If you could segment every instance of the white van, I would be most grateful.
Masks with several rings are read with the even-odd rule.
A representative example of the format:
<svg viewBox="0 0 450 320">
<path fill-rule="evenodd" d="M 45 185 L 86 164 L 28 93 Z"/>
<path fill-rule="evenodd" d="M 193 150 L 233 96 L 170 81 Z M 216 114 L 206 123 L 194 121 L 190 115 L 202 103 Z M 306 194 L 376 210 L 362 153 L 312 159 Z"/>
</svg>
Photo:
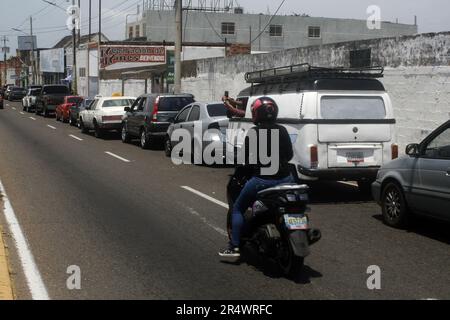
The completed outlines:
<svg viewBox="0 0 450 320">
<path fill-rule="evenodd" d="M 369 191 L 371 183 L 375 181 L 379 168 L 384 164 L 398 157 L 398 146 L 396 142 L 396 124 L 391 100 L 382 83 L 377 79 L 383 76 L 383 68 L 349 69 L 340 68 L 331 69 L 312 67 L 308 64 L 287 67 L 260 71 L 246 74 L 246 80 L 251 86 L 241 92 L 238 98 L 247 106 L 245 119 L 231 119 L 227 147 L 227 154 L 238 154 L 248 130 L 253 127 L 250 105 L 259 97 L 268 96 L 276 101 L 280 109 L 278 123 L 286 127 L 291 137 L 295 154 L 292 163 L 296 168 L 298 179 L 307 181 L 316 180 L 357 181 L 362 190 Z"/>
</svg>

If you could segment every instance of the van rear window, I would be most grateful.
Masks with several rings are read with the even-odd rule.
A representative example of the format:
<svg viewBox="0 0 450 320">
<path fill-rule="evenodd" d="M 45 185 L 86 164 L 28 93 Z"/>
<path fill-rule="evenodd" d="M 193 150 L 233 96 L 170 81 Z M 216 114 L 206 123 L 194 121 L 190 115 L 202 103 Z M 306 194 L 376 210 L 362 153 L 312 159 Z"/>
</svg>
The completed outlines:
<svg viewBox="0 0 450 320">
<path fill-rule="evenodd" d="M 367 119 L 371 120 L 378 119 L 386 119 L 386 108 L 382 97 L 360 96 L 324 96 L 321 100 L 321 115 L 322 119 L 331 119 L 360 120 Z"/>
<path fill-rule="evenodd" d="M 177 112 L 181 111 L 184 107 L 196 101 L 191 97 L 164 97 L 166 98 L 161 98 L 160 103 L 159 101 L 158 111 L 169 112 Z"/>
</svg>

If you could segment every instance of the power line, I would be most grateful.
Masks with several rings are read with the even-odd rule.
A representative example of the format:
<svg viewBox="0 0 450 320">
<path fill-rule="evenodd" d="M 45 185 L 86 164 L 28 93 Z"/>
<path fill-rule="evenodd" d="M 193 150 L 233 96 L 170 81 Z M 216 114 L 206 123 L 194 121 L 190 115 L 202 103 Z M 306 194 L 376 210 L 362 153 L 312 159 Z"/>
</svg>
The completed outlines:
<svg viewBox="0 0 450 320">
<path fill-rule="evenodd" d="M 267 28 L 271 23 L 276 15 L 277 15 L 279 11 L 282 7 L 286 1 L 287 0 L 282 0 L 282 1 L 279 6 L 275 13 L 272 15 L 269 21 L 263 29 L 258 35 L 256 38 L 251 41 L 251 45 L 252 44 L 257 40 L 260 38 Z"/>
</svg>

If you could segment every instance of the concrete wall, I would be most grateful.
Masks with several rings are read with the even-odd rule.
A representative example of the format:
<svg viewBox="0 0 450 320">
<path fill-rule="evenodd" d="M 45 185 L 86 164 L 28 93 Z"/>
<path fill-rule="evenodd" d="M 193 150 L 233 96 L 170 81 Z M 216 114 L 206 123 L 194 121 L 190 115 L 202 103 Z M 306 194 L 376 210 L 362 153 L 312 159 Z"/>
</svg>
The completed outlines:
<svg viewBox="0 0 450 320">
<path fill-rule="evenodd" d="M 106 96 L 110 96 L 114 93 L 122 93 L 122 80 L 100 80 L 100 95 Z M 145 80 L 127 80 L 125 83 L 125 89 L 124 95 L 127 96 L 137 97 L 145 93 Z M 148 90 L 150 93 L 151 87 L 150 81 L 149 84 Z"/>
<path fill-rule="evenodd" d="M 269 29 L 265 30 L 260 38 L 253 42 L 252 50 L 263 51 L 271 51 L 284 49 L 349 41 L 416 34 L 418 29 L 415 25 L 400 24 L 383 22 L 380 30 L 368 30 L 366 20 L 342 19 L 294 16 L 276 16 L 269 24 L 274 25 L 283 25 L 282 36 L 270 36 Z M 225 37 L 228 43 L 250 43 L 250 38 L 254 39 L 261 33 L 272 17 L 271 15 L 196 12 L 190 11 L 184 13 L 184 42 L 204 42 L 211 43 L 224 42 Z M 137 23 L 143 26 L 145 21 L 147 28 L 146 36 L 149 41 L 164 41 L 171 42 L 175 40 L 175 16 L 174 11 L 148 11 L 144 20 Z M 221 27 L 223 22 L 235 23 L 235 35 L 222 35 Z M 321 27 L 321 38 L 309 38 L 308 31 L 310 27 Z"/>
<path fill-rule="evenodd" d="M 419 142 L 425 135 L 450 118 L 450 32 L 446 33 L 430 34 L 396 38 L 380 39 L 307 47 L 259 55 L 252 55 L 191 61 L 184 63 L 182 87 L 184 92 L 193 93 L 198 100 L 215 101 L 221 97 L 226 89 L 235 97 L 242 89 L 248 86 L 244 80 L 245 72 L 308 62 L 316 66 L 350 66 L 350 51 L 370 48 L 372 52 L 372 64 L 386 67 L 385 77 L 382 81 L 391 95 L 398 121 L 399 138 L 402 148 L 409 142 Z"/>
</svg>

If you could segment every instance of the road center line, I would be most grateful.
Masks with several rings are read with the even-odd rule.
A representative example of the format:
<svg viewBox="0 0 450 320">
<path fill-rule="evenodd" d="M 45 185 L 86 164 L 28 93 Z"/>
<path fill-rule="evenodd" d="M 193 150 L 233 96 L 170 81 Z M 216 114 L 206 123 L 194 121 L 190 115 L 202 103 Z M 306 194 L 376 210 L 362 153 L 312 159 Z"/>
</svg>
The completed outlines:
<svg viewBox="0 0 450 320">
<path fill-rule="evenodd" d="M 34 300 L 50 300 L 48 293 L 31 251 L 26 240 L 8 197 L 1 181 L 0 182 L 0 194 L 3 198 L 4 210 L 4 214 L 15 243 L 22 266 L 31 295 Z"/>
<path fill-rule="evenodd" d="M 16 108 L 14 107 L 11 108 L 14 110 L 16 110 Z"/>
<path fill-rule="evenodd" d="M 84 140 L 74 135 L 70 135 L 68 136 L 74 139 L 79 141 L 83 141 Z"/>
<path fill-rule="evenodd" d="M 209 196 L 201 192 L 187 186 L 181 186 L 181 188 L 186 190 L 199 196 L 222 207 L 226 209 L 230 209 L 229 208 L 228 204 L 227 204 Z"/>
<path fill-rule="evenodd" d="M 22 115 L 26 114 L 24 112 L 20 112 L 21 116 Z"/>
<path fill-rule="evenodd" d="M 47 127 L 52 128 L 50 129 L 56 130 L 57 128 L 50 125 L 47 125 Z"/>
<path fill-rule="evenodd" d="M 187 208 L 191 214 L 199 219 L 206 225 L 214 230 L 220 234 L 225 237 L 228 237 L 228 233 L 224 230 L 212 224 L 204 217 L 199 213 L 193 209 L 191 208 Z"/>
<path fill-rule="evenodd" d="M 29 117 L 31 120 L 36 121 L 36 118 L 33 117 Z"/>
<path fill-rule="evenodd" d="M 131 161 L 117 155 L 113 153 L 109 152 L 104 152 L 107 154 L 115 158 L 127 163 L 130 163 Z"/>
</svg>

